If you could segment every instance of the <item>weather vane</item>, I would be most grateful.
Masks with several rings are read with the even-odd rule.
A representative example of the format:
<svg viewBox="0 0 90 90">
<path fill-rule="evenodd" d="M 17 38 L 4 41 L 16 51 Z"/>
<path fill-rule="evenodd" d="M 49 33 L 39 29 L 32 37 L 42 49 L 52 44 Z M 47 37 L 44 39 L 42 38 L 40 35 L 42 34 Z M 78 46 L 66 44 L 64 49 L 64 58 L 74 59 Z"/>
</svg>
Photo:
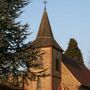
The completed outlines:
<svg viewBox="0 0 90 90">
<path fill-rule="evenodd" d="M 47 1 L 46 0 L 42 1 L 44 2 L 44 8 L 46 11 L 46 7 Z"/>
</svg>

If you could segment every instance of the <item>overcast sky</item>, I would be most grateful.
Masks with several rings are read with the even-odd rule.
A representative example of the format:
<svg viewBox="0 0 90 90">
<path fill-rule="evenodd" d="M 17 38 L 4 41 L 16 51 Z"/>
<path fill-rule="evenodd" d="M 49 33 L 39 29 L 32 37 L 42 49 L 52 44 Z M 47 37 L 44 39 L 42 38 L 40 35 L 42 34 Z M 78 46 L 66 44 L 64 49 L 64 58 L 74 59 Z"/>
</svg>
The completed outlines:
<svg viewBox="0 0 90 90">
<path fill-rule="evenodd" d="M 88 63 L 86 62 L 90 61 L 90 57 L 88 56 L 90 56 L 89 51 L 90 53 L 90 0 L 47 0 L 48 4 L 47 2 L 47 10 L 49 19 L 52 29 L 54 36 L 56 40 L 63 49 L 66 50 L 66 49 L 68 45 L 68 41 L 69 43 L 70 38 L 75 38 L 77 40 L 79 48 L 81 49 L 85 63 Z M 21 23 L 28 23 L 30 26 L 29 31 L 32 32 L 33 32 L 29 38 L 28 36 L 27 42 L 30 41 L 34 40 L 37 34 L 40 23 L 42 16 L 44 8 L 43 0 L 32 0 L 32 1 L 28 6 L 24 8 L 24 11 L 22 15 L 21 15 L 19 20 L 23 22 Z"/>
</svg>

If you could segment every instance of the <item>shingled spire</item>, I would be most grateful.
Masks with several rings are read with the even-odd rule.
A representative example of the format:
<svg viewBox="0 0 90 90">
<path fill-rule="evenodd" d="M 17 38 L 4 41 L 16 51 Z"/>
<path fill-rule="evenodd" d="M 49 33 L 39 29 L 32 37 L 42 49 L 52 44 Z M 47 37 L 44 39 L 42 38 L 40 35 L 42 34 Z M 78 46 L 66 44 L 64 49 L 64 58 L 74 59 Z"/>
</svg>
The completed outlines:
<svg viewBox="0 0 90 90">
<path fill-rule="evenodd" d="M 32 47 L 40 48 L 45 47 L 53 47 L 61 51 L 64 51 L 62 49 L 55 40 L 52 32 L 49 20 L 48 15 L 46 10 L 45 8 L 43 14 L 42 18 L 39 29 L 36 39 L 32 44 Z"/>
<path fill-rule="evenodd" d="M 53 38 L 54 39 L 53 35 L 49 21 L 48 17 L 47 12 L 45 9 L 44 11 L 41 22 L 37 36 L 37 38 Z"/>
</svg>

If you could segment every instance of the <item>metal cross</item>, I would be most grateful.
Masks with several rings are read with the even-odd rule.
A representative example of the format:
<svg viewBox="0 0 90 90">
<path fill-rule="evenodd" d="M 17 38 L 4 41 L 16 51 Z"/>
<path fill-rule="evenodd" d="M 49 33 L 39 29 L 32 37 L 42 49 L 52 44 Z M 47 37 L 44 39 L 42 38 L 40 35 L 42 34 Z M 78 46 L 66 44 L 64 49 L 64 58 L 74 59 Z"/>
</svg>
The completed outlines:
<svg viewBox="0 0 90 90">
<path fill-rule="evenodd" d="M 46 7 L 47 1 L 46 0 L 42 1 L 44 2 L 44 8 L 46 11 Z"/>
</svg>

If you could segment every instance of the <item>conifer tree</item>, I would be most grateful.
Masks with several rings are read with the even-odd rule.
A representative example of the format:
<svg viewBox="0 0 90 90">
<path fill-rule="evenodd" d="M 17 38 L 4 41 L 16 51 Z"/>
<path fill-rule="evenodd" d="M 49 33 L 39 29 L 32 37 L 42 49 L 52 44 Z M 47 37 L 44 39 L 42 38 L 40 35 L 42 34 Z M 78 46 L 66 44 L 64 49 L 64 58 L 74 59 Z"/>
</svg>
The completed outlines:
<svg viewBox="0 0 90 90">
<path fill-rule="evenodd" d="M 82 54 L 79 48 L 76 40 L 72 38 L 71 38 L 69 42 L 68 47 L 64 54 L 69 57 L 81 64 L 84 62 L 83 59 Z"/>
<path fill-rule="evenodd" d="M 27 5 L 29 1 L 27 0 L 0 0 L 0 83 L 2 83 L 10 85 L 15 85 L 21 82 L 22 81 L 23 83 L 26 82 L 27 79 L 24 78 L 28 78 L 31 79 L 31 80 L 35 78 L 35 76 L 32 72 L 29 76 L 29 74 L 31 71 L 30 72 L 30 68 L 35 66 L 32 62 L 37 59 L 40 55 L 40 51 L 37 49 L 33 49 L 27 45 L 24 44 L 24 40 L 25 40 L 28 34 L 29 33 L 27 29 L 28 29 L 28 25 L 27 24 L 23 25 L 22 26 L 20 22 L 16 22 L 16 20 L 20 15 L 23 12 L 21 11 L 23 7 Z M 23 67 L 25 69 L 23 70 L 19 70 L 19 67 Z M 11 82 L 9 79 L 9 76 L 11 80 L 11 76 L 12 78 Z M 21 76 L 21 80 L 18 79 L 18 77 L 20 78 Z"/>
</svg>

